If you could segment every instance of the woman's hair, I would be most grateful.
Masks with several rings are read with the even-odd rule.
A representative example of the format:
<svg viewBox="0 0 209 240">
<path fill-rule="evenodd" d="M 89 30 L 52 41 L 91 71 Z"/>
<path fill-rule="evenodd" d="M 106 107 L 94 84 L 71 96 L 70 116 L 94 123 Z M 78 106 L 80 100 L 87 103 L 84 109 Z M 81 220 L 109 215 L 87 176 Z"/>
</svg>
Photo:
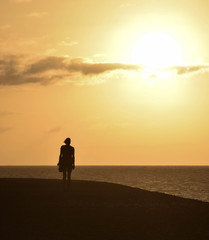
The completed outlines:
<svg viewBox="0 0 209 240">
<path fill-rule="evenodd" d="M 64 142 L 66 144 L 70 144 L 71 143 L 71 139 L 70 138 L 66 138 Z"/>
</svg>

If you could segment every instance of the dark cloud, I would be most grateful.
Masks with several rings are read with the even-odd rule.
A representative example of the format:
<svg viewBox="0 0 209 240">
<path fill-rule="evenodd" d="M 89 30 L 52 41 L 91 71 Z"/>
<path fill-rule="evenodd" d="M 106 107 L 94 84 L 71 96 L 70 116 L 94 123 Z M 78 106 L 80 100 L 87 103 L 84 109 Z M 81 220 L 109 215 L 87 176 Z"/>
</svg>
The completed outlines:
<svg viewBox="0 0 209 240">
<path fill-rule="evenodd" d="M 62 57 L 47 57 L 28 65 L 22 66 L 21 59 L 15 56 L 7 56 L 7 57 L 0 59 L 0 85 L 16 85 L 30 83 L 38 83 L 47 84 L 54 81 L 58 81 L 64 79 L 62 78 L 71 77 L 74 73 L 79 73 L 85 75 L 94 75 L 101 74 L 108 71 L 121 70 L 136 70 L 140 68 L 140 66 L 131 64 L 113 63 L 92 63 L 80 58 L 78 59 L 69 59 Z"/>
<path fill-rule="evenodd" d="M 83 58 L 71 59 L 62 57 L 50 56 L 34 62 L 30 64 L 24 63 L 25 59 L 17 56 L 12 55 L 0 58 L 0 85 L 17 85 L 29 83 L 35 83 L 48 84 L 54 82 L 61 81 L 67 78 L 68 81 L 73 80 L 76 73 L 84 75 L 97 75 L 116 70 L 124 70 L 128 71 L 139 70 L 143 68 L 143 66 L 134 64 L 114 63 L 100 63 L 90 62 Z M 209 65 L 190 65 L 186 66 L 174 66 L 161 71 L 174 71 L 178 75 L 197 72 L 209 69 Z"/>
<path fill-rule="evenodd" d="M 21 69 L 21 57 L 10 55 L 11 56 L 7 56 L 1 59 L 0 60 L 0 85 L 17 85 L 22 84 L 26 82 L 34 82 L 37 80 L 33 78 L 35 77 L 29 76 L 25 76 L 23 72 L 19 69 Z"/>
<path fill-rule="evenodd" d="M 173 66 L 165 70 L 170 71 L 175 71 L 177 75 L 178 74 L 179 75 L 191 73 L 206 70 L 204 69 L 209 69 L 209 65 L 205 65 L 207 64 L 203 65 L 193 65 L 177 66 Z"/>
<path fill-rule="evenodd" d="M 78 59 L 73 59 L 75 60 L 71 60 L 71 62 L 67 65 L 67 69 L 70 71 L 76 71 L 80 72 L 85 75 L 92 74 L 99 74 L 103 73 L 107 71 L 120 70 L 136 70 L 140 68 L 140 66 L 138 65 L 129 64 L 115 63 L 93 63 L 83 62 L 82 60 Z"/>
<path fill-rule="evenodd" d="M 79 58 L 77 59 L 73 59 L 69 61 L 65 61 L 67 60 L 66 58 L 56 57 L 48 57 L 46 58 L 41 60 L 31 65 L 26 72 L 27 74 L 31 74 L 44 72 L 50 70 L 65 70 L 69 72 L 79 72 L 85 75 L 92 74 L 99 74 L 103 73 L 107 71 L 111 71 L 119 69 L 128 70 L 135 70 L 139 68 L 139 65 L 126 64 L 118 63 L 91 63 L 87 62 L 83 59 Z"/>
<path fill-rule="evenodd" d="M 56 57 L 48 57 L 44 59 L 42 59 L 40 60 L 35 63 L 34 63 L 30 65 L 25 73 L 26 74 L 34 74 L 44 72 L 50 70 L 64 69 L 66 68 L 64 62 L 64 58 Z"/>
<path fill-rule="evenodd" d="M 39 83 L 46 84 L 46 83 L 54 81 L 54 79 L 58 79 L 62 77 L 61 76 L 55 73 L 54 76 L 48 76 L 44 77 L 39 74 L 50 69 L 56 69 L 54 65 L 55 60 L 48 59 L 50 60 L 45 59 L 34 64 L 32 64 L 28 66 L 27 64 L 23 64 L 23 60 L 21 57 L 10 55 L 12 56 L 7 56 L 1 59 L 0 60 L 0 85 L 17 85 L 29 83 Z"/>
</svg>

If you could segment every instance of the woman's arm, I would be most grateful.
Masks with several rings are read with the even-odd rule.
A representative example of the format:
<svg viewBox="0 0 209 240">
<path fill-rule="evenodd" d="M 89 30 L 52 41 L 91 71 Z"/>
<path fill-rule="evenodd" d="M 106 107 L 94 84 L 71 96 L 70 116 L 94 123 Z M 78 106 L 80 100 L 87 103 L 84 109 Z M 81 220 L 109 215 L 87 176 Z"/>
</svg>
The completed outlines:
<svg viewBox="0 0 209 240">
<path fill-rule="evenodd" d="M 72 168 L 75 169 L 75 149 L 73 147 L 72 158 Z"/>
<path fill-rule="evenodd" d="M 60 150 L 59 161 L 57 165 L 61 165 L 60 164 L 62 160 L 63 155 L 62 150 L 62 146 Z"/>
</svg>

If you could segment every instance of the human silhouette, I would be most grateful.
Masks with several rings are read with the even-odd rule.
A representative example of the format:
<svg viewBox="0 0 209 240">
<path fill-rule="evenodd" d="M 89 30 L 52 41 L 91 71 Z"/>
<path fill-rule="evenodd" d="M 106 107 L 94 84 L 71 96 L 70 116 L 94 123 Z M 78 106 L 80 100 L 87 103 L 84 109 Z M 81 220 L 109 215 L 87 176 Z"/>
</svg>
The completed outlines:
<svg viewBox="0 0 209 240">
<path fill-rule="evenodd" d="M 59 171 L 62 172 L 63 172 L 63 181 L 64 189 L 66 186 L 66 173 L 67 175 L 68 185 L 70 185 L 71 177 L 71 173 L 74 168 L 75 170 L 75 152 L 74 147 L 69 144 L 71 144 L 71 140 L 70 138 L 66 138 L 64 142 L 65 144 L 66 145 L 62 145 L 60 150 L 59 163 L 58 161 Z"/>
</svg>

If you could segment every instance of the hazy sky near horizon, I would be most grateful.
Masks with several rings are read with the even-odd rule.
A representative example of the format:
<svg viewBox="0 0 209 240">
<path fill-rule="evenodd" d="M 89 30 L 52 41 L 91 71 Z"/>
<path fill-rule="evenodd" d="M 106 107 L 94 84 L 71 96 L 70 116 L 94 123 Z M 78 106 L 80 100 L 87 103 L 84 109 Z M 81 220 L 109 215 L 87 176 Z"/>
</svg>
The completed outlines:
<svg viewBox="0 0 209 240">
<path fill-rule="evenodd" d="M 76 147 L 76 164 L 112 165 L 125 164 L 143 165 L 174 164 L 181 165 L 194 164 L 209 165 L 209 53 L 208 49 L 209 37 L 208 27 L 209 23 L 208 11 L 209 1 L 201 0 L 188 1 L 158 0 L 113 0 L 79 0 L 75 1 L 65 0 L 1 0 L 0 7 L 0 165 L 53 165 L 57 163 L 60 147 L 67 136 L 72 138 L 72 145 Z"/>
</svg>

